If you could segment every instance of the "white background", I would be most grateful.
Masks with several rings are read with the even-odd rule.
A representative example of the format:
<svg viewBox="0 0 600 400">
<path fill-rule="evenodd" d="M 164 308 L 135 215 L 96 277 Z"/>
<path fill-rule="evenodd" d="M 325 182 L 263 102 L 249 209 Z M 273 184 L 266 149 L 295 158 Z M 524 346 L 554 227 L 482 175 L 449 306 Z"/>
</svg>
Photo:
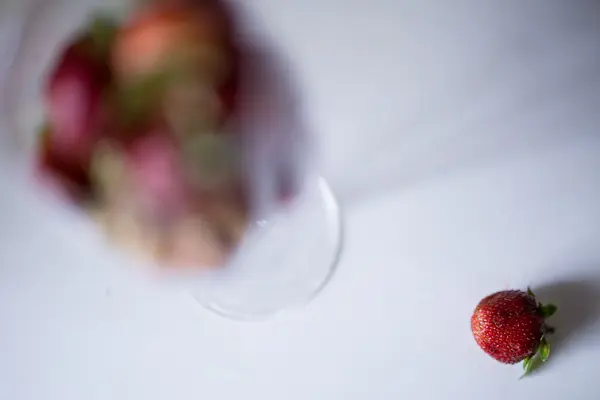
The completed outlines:
<svg viewBox="0 0 600 400">
<path fill-rule="evenodd" d="M 33 200 L 3 172 L 0 176 L 0 399 L 10 400 L 238 399 L 243 398 L 278 399 L 597 399 L 600 389 L 597 370 L 600 348 L 600 1 L 462 1 L 254 0 L 251 7 L 287 50 L 300 74 L 312 121 L 322 138 L 324 169 L 345 206 L 347 240 L 338 273 L 325 291 L 306 308 L 264 323 L 237 323 L 209 314 L 188 298 L 129 274 L 115 256 L 109 255 L 88 227 L 65 223 L 66 217 Z M 494 290 L 532 286 L 542 300 L 558 304 L 553 354 L 548 364 L 533 377 L 519 381 L 520 367 L 497 364 L 477 348 L 470 334 L 469 317 L 480 298 Z"/>
</svg>

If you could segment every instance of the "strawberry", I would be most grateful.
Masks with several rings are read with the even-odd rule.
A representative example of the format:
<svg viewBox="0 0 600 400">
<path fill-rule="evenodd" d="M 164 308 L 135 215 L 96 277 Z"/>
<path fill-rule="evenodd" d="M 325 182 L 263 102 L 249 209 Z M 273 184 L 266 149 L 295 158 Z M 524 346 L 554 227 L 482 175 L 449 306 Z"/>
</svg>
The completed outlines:
<svg viewBox="0 0 600 400">
<path fill-rule="evenodd" d="M 103 119 L 103 96 L 110 83 L 110 75 L 107 63 L 97 58 L 93 41 L 87 36 L 83 36 L 66 48 L 51 74 L 48 83 L 45 94 L 48 117 L 52 132 L 51 142 L 54 149 L 65 157 L 87 158 L 94 141 L 99 133 Z"/>
<path fill-rule="evenodd" d="M 37 167 L 42 179 L 63 197 L 78 202 L 91 197 L 93 192 L 89 174 L 90 158 L 97 139 L 102 134 L 106 118 L 105 94 L 111 83 L 111 74 L 108 63 L 108 47 L 113 38 L 114 24 L 108 17 L 95 17 L 85 29 L 63 49 L 50 73 L 44 89 L 44 99 L 46 104 L 47 121 L 41 133 L 41 147 Z"/>
<path fill-rule="evenodd" d="M 163 114 L 175 130 L 201 130 L 217 128 L 231 115 L 236 107 L 238 91 L 238 52 L 234 39 L 232 22 L 227 10 L 216 1 L 181 1 L 163 0 L 143 8 L 128 22 L 118 30 L 111 52 L 111 64 L 119 82 L 119 107 L 131 125 L 152 115 Z"/>
<path fill-rule="evenodd" d="M 182 155 L 187 167 L 187 171 L 191 181 L 196 189 L 200 191 L 218 191 L 231 186 L 237 179 L 239 163 L 237 149 L 235 145 L 228 137 L 221 135 L 206 133 L 202 133 L 190 138 L 184 143 Z"/>
<path fill-rule="evenodd" d="M 476 342 L 489 355 L 502 363 L 513 364 L 524 361 L 525 376 L 531 372 L 536 364 L 533 359 L 538 358 L 543 362 L 547 361 L 550 351 L 550 346 L 546 339 L 546 335 L 555 331 L 546 325 L 545 320 L 556 312 L 556 306 L 551 304 L 543 305 L 538 302 L 529 288 L 527 292 L 516 290 L 501 291 L 485 297 L 477 306 L 471 318 L 471 329 Z"/>
<path fill-rule="evenodd" d="M 176 6 L 160 3 L 143 9 L 127 24 L 120 29 L 117 35 L 115 45 L 112 50 L 112 61 L 114 69 L 121 80 L 126 80 L 175 67 L 189 69 L 191 65 L 200 66 L 209 73 L 212 80 L 228 69 L 229 59 L 227 52 L 230 39 L 230 29 L 223 11 L 208 4 L 201 6 L 180 5 Z"/>
<path fill-rule="evenodd" d="M 87 200 L 92 194 L 92 188 L 90 179 L 86 169 L 76 160 L 66 157 L 64 157 L 53 148 L 49 140 L 52 133 L 46 125 L 41 133 L 41 143 L 40 152 L 38 156 L 35 173 L 45 186 L 47 187 L 62 200 L 78 202 Z"/>
<path fill-rule="evenodd" d="M 134 186 L 131 190 L 135 190 L 137 197 L 145 209 L 152 214 L 161 218 L 170 218 L 184 213 L 189 205 L 193 200 L 193 195 L 184 173 L 186 173 L 181 163 L 179 149 L 169 132 L 160 127 L 147 132 L 127 146 L 124 156 L 125 168 L 128 172 Z"/>
<path fill-rule="evenodd" d="M 191 214 L 179 220 L 166 234 L 165 239 L 167 243 L 164 258 L 164 262 L 169 266 L 180 268 L 192 267 L 197 268 L 217 267 L 222 265 L 226 262 L 228 254 L 231 250 L 223 241 L 219 236 L 217 231 L 201 216 Z"/>
</svg>

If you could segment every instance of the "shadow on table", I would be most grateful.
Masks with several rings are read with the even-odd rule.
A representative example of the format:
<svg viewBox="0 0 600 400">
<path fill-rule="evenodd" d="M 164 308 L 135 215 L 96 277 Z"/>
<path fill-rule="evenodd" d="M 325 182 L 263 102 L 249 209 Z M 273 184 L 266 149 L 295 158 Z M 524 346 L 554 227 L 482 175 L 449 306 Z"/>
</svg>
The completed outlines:
<svg viewBox="0 0 600 400">
<path fill-rule="evenodd" d="M 548 325 L 557 329 L 549 338 L 552 347 L 551 352 L 550 363 L 579 346 L 590 337 L 600 335 L 592 333 L 600 329 L 600 271 L 599 273 L 572 277 L 543 286 L 532 289 L 538 300 L 544 304 L 552 303 L 556 305 L 558 309 L 555 315 L 548 319 Z"/>
</svg>

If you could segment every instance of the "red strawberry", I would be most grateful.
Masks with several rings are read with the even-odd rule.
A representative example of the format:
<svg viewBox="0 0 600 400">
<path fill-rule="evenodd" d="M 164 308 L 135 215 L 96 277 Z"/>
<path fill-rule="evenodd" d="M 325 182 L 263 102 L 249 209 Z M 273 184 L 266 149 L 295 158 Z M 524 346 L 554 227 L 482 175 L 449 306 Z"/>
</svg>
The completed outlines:
<svg viewBox="0 0 600 400">
<path fill-rule="evenodd" d="M 478 345 L 488 354 L 502 363 L 513 364 L 524 361 L 525 374 L 530 373 L 534 366 L 533 359 L 537 357 L 545 363 L 550 353 L 550 346 L 546 339 L 546 334 L 552 333 L 553 329 L 546 325 L 545 320 L 556 312 L 556 306 L 550 304 L 545 306 L 538 302 L 529 288 L 527 292 L 516 290 L 501 291 L 485 297 L 477 306 L 471 318 L 471 327 L 473 335 Z"/>
<path fill-rule="evenodd" d="M 129 173 L 135 188 L 130 188 L 136 191 L 145 208 L 154 215 L 161 217 L 169 218 L 183 213 L 193 199 L 191 190 L 184 175 L 185 171 L 180 162 L 179 149 L 170 135 L 160 127 L 155 130 L 147 132 L 128 146 L 125 156 L 125 167 Z"/>
<path fill-rule="evenodd" d="M 112 60 L 115 71 L 122 81 L 149 74 L 153 74 L 166 68 L 173 68 L 176 61 L 184 61 L 185 68 L 189 68 L 190 63 L 201 61 L 204 68 L 208 67 L 219 75 L 228 69 L 229 59 L 227 46 L 230 38 L 230 27 L 223 11 L 209 4 L 191 6 L 187 4 L 171 5 L 164 3 L 158 3 L 144 9 L 119 31 L 112 52 Z"/>
<path fill-rule="evenodd" d="M 102 132 L 105 117 L 104 94 L 111 82 L 111 75 L 109 70 L 107 49 L 114 29 L 110 20 L 103 17 L 94 19 L 86 31 L 69 44 L 60 55 L 54 69 L 50 72 L 44 93 L 48 120 L 43 132 L 42 142 L 38 165 L 41 175 L 59 192 L 71 200 L 82 200 L 93 194 L 89 174 L 89 166 L 92 149 L 98 137 Z"/>
<path fill-rule="evenodd" d="M 238 86 L 237 49 L 235 45 L 232 22 L 227 11 L 216 1 L 162 0 L 142 9 L 118 31 L 114 45 L 111 49 L 112 65 L 120 85 L 121 112 L 128 115 L 127 119 L 134 124 L 152 114 L 163 114 L 175 130 L 198 130 L 213 130 L 232 114 L 236 106 Z M 207 99 L 206 93 L 212 94 Z M 197 99 L 204 96 L 204 100 Z"/>
<path fill-rule="evenodd" d="M 50 190 L 59 196 L 63 200 L 79 202 L 88 198 L 92 195 L 92 188 L 90 179 L 86 169 L 76 160 L 63 157 L 58 153 L 54 149 L 49 142 L 49 138 L 52 134 L 46 127 L 42 134 L 42 140 L 39 157 L 37 161 L 37 169 L 35 172 L 45 185 L 49 186 Z"/>
<path fill-rule="evenodd" d="M 103 117 L 103 95 L 110 82 L 110 76 L 107 62 L 97 58 L 93 41 L 86 35 L 66 48 L 55 68 L 50 75 L 46 92 L 46 98 L 48 117 L 52 132 L 51 143 L 55 151 L 63 157 L 72 158 L 87 158 L 95 139 L 99 133 Z"/>
</svg>

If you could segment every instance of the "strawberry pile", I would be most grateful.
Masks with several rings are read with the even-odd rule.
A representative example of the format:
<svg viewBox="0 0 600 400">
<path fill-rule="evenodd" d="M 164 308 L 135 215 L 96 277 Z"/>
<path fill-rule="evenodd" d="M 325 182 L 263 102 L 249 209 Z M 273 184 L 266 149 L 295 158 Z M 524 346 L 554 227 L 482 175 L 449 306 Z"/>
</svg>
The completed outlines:
<svg viewBox="0 0 600 400">
<path fill-rule="evenodd" d="M 112 238 L 163 265 L 186 266 L 220 266 L 241 237 L 248 222 L 248 209 L 239 160 L 240 151 L 236 134 L 229 128 L 236 111 L 239 68 L 239 53 L 230 16 L 217 0 L 172 1 L 162 0 L 142 7 L 122 24 L 106 16 L 95 17 L 63 48 L 46 82 L 44 96 L 47 118 L 40 135 L 38 169 L 40 177 L 65 199 L 74 203 L 98 219 Z"/>
<path fill-rule="evenodd" d="M 553 304 L 544 305 L 538 303 L 532 291 L 528 288 L 528 291 L 512 290 L 501 291 L 485 297 L 477 306 L 471 318 L 471 329 L 476 342 L 485 352 L 498 361 L 507 364 L 515 364 L 523 361 L 525 375 L 529 374 L 540 362 L 546 362 L 550 354 L 550 345 L 547 340 L 547 335 L 553 333 L 554 329 L 546 325 L 546 320 L 556 312 L 557 308 Z"/>
</svg>

